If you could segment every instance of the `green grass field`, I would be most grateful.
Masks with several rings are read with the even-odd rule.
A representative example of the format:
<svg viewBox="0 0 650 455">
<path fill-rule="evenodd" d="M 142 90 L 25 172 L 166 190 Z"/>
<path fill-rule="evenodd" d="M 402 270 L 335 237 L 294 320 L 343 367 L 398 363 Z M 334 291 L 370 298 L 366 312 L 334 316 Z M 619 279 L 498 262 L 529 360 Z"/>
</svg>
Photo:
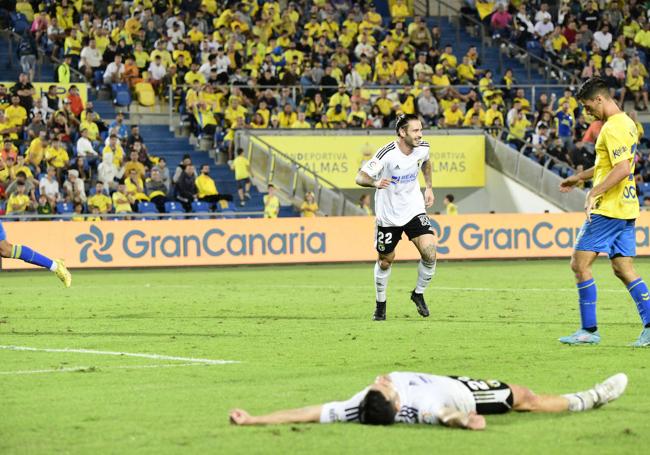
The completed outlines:
<svg viewBox="0 0 650 455">
<path fill-rule="evenodd" d="M 609 271 L 608 261 L 600 259 L 595 269 L 599 290 L 599 320 L 603 342 L 599 347 L 566 347 L 556 341 L 578 327 L 577 298 L 567 261 L 441 263 L 427 295 L 432 317 L 421 319 L 408 299 L 416 274 L 415 264 L 395 264 L 389 286 L 388 319 L 384 324 L 370 321 L 374 302 L 371 265 L 308 266 L 75 272 L 72 289 L 64 290 L 54 276 L 46 272 L 0 273 L 0 345 L 50 349 L 81 349 L 240 361 L 232 364 L 190 364 L 186 361 L 68 352 L 21 351 L 0 349 L 0 453 L 356 453 L 642 453 L 650 431 L 648 381 L 650 350 L 630 348 L 642 328 L 633 301 Z M 396 370 L 466 375 L 528 385 L 538 392 L 571 392 L 584 389 L 614 373 L 624 370 L 630 378 L 628 391 L 620 400 L 592 413 L 554 415 L 513 414 L 489 417 L 486 432 L 474 432 L 422 426 L 366 427 L 358 425 L 292 425 L 273 427 L 235 427 L 228 424 L 227 411 L 235 406 L 257 413 L 347 398 L 371 382 L 377 374 Z M 638 260 L 638 270 L 650 279 L 650 260 Z"/>
</svg>

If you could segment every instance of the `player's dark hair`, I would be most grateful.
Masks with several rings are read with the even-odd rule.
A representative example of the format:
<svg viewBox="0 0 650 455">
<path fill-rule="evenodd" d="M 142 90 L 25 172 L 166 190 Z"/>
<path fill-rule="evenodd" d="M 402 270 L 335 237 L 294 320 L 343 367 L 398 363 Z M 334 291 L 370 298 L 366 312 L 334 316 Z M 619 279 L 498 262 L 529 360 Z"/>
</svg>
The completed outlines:
<svg viewBox="0 0 650 455">
<path fill-rule="evenodd" d="M 361 402 L 359 406 L 359 419 L 361 424 L 378 425 L 389 425 L 394 423 L 396 412 L 391 402 L 378 390 L 371 390 L 366 395 Z"/>
<path fill-rule="evenodd" d="M 610 98 L 609 87 L 604 79 L 600 77 L 592 77 L 583 83 L 580 87 L 578 91 L 576 96 L 578 100 L 593 100 L 596 96 L 600 95 Z"/>
<path fill-rule="evenodd" d="M 414 120 L 419 120 L 418 116 L 414 114 L 403 114 L 399 116 L 398 115 L 396 122 L 395 127 L 397 135 L 399 136 L 400 129 L 405 129 L 408 125 L 409 121 Z"/>
<path fill-rule="evenodd" d="M 451 203 L 453 203 L 455 198 L 454 198 L 453 194 L 448 194 L 444 197 Z"/>
</svg>

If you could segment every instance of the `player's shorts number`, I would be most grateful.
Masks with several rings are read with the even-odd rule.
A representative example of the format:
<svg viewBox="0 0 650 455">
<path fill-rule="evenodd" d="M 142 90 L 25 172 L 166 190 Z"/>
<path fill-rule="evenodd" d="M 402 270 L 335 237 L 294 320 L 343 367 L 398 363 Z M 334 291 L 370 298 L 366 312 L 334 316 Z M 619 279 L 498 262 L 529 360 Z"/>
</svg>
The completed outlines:
<svg viewBox="0 0 650 455">
<path fill-rule="evenodd" d="M 377 235 L 378 239 L 378 243 L 383 244 L 389 244 L 392 242 L 392 238 L 393 234 L 390 232 L 385 233 L 380 231 L 379 231 Z"/>
<path fill-rule="evenodd" d="M 458 377 L 457 379 L 465 384 L 470 390 L 474 391 L 485 390 L 485 391 L 497 388 L 501 386 L 500 382 L 496 380 L 477 380 L 466 377 Z"/>
</svg>

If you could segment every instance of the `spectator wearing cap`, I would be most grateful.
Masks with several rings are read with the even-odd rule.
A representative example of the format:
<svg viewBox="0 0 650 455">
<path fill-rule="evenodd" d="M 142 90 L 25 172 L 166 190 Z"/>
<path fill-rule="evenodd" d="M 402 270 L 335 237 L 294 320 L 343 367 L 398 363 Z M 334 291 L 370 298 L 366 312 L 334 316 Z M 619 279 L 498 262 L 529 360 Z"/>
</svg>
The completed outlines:
<svg viewBox="0 0 650 455">
<path fill-rule="evenodd" d="M 549 16 L 543 16 L 542 20 L 539 21 L 535 24 L 534 31 L 538 38 L 542 39 L 554 31 L 554 26 Z"/>
</svg>

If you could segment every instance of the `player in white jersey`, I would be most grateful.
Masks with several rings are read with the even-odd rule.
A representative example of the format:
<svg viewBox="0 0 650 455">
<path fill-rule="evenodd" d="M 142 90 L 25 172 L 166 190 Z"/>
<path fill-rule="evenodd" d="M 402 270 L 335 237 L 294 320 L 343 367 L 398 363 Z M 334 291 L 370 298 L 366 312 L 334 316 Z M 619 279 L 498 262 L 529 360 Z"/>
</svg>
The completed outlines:
<svg viewBox="0 0 650 455">
<path fill-rule="evenodd" d="M 621 396 L 627 385 L 627 376 L 623 373 L 617 374 L 588 390 L 566 395 L 537 395 L 528 388 L 495 380 L 477 380 L 466 377 L 445 376 L 408 372 L 394 372 L 377 378 L 375 382 L 346 401 L 331 402 L 320 405 L 278 411 L 267 415 L 254 416 L 241 409 L 230 410 L 230 422 L 239 425 L 259 425 L 263 424 L 352 422 L 377 425 L 387 425 L 395 423 L 441 425 L 478 430 L 483 430 L 487 424 L 483 415 L 505 413 L 511 410 L 556 413 L 568 411 L 584 411 L 599 407 Z"/>
<path fill-rule="evenodd" d="M 410 294 L 420 316 L 428 317 L 429 313 L 423 294 L 435 272 L 436 260 L 436 240 L 425 208 L 431 207 L 434 202 L 432 187 L 432 170 L 429 158 L 429 144 L 422 140 L 422 124 L 416 115 L 401 115 L 396 122 L 397 139 L 383 147 L 368 161 L 363 165 L 356 178 L 356 183 L 361 186 L 375 188 L 376 235 L 375 246 L 379 255 L 374 270 L 376 297 L 376 307 L 373 320 L 386 320 L 386 290 L 392 263 L 395 257 L 395 248 L 404 232 L 420 252 L 421 259 L 418 265 L 418 276 L 415 289 Z M 423 197 L 418 181 L 420 169 L 424 175 L 426 188 Z"/>
</svg>

